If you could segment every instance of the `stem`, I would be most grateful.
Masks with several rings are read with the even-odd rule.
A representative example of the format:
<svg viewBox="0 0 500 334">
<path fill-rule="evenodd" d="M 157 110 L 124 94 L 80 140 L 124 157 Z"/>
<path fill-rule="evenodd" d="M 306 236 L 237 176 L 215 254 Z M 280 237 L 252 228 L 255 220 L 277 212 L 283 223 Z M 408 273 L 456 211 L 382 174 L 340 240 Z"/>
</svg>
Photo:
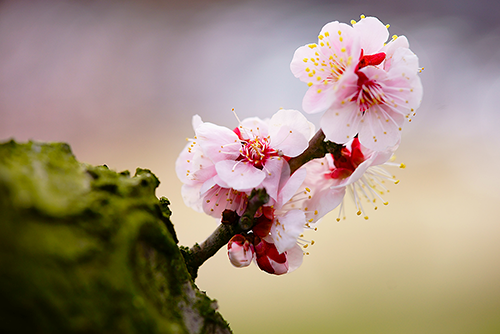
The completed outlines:
<svg viewBox="0 0 500 334">
<path fill-rule="evenodd" d="M 303 165 L 307 162 L 311 160 L 316 158 L 320 158 L 324 157 L 326 153 L 329 153 L 326 149 L 325 142 L 324 143 L 325 136 L 322 130 L 320 129 L 309 142 L 309 146 L 303 153 L 296 157 L 290 159 L 288 163 L 290 167 L 290 174 L 292 174 Z"/>
<path fill-rule="evenodd" d="M 198 269 L 204 262 L 217 253 L 217 251 L 229 242 L 234 235 L 250 230 L 253 227 L 255 214 L 260 207 L 269 201 L 269 196 L 264 189 L 254 189 L 250 194 L 246 210 L 241 218 L 234 213 L 230 215 L 226 213 L 227 209 L 223 215 L 223 221 L 209 237 L 200 245 L 196 244 L 189 249 L 186 247 L 181 247 L 181 251 L 184 257 L 188 271 L 194 281 L 197 276 Z"/>
</svg>

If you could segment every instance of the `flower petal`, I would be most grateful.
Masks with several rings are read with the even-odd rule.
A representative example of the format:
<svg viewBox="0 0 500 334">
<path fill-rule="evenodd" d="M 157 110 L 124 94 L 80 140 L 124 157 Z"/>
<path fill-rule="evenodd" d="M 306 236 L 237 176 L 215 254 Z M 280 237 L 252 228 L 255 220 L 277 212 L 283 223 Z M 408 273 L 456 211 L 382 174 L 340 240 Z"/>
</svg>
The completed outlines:
<svg viewBox="0 0 500 334">
<path fill-rule="evenodd" d="M 362 19 L 353 25 L 354 30 L 359 34 L 361 40 L 360 43 L 361 47 L 364 51 L 364 54 L 368 55 L 379 52 L 383 47 L 389 36 L 389 33 L 387 28 L 378 18 L 374 17 L 367 17 Z"/>
<path fill-rule="evenodd" d="M 265 175 L 265 179 L 262 181 L 262 185 L 266 190 L 267 194 L 273 199 L 277 201 L 278 199 L 278 192 L 283 166 L 289 164 L 282 158 L 277 157 L 273 157 L 267 160 L 262 171 Z"/>
<path fill-rule="evenodd" d="M 269 134 L 271 141 L 271 147 L 282 151 L 285 156 L 292 157 L 299 156 L 308 146 L 308 142 L 312 135 L 311 131 L 314 127 L 299 111 L 293 110 L 286 110 L 282 109 L 272 116 L 269 122 Z"/>
<path fill-rule="evenodd" d="M 233 131 L 221 126 L 206 122 L 200 125 L 196 129 L 196 135 L 205 155 L 212 161 L 216 163 L 223 160 L 235 160 L 240 155 L 239 151 L 241 147 L 240 139 L 238 137 Z"/>
<path fill-rule="evenodd" d="M 277 249 L 279 253 L 282 253 L 293 247 L 297 243 L 297 239 L 303 231 L 305 223 L 305 214 L 300 210 L 291 210 L 280 216 L 276 216 L 273 222 L 271 229 L 271 236 Z"/>
<path fill-rule="evenodd" d="M 224 160 L 219 162 L 215 165 L 218 175 L 222 181 L 226 182 L 229 187 L 239 191 L 246 191 L 260 186 L 266 177 L 266 173 L 263 171 L 256 168 L 251 164 L 243 161 Z"/>
<path fill-rule="evenodd" d="M 340 144 L 345 143 L 352 139 L 357 134 L 357 130 L 361 119 L 361 114 L 356 103 L 349 103 L 341 108 L 328 110 L 322 117 L 320 123 L 322 129 L 326 137 L 326 139 Z"/>
<path fill-rule="evenodd" d="M 288 269 L 288 273 L 289 273 L 295 270 L 300 267 L 303 261 L 303 252 L 301 248 L 301 247 L 296 244 L 295 246 L 290 249 L 286 251 L 287 260 L 289 268 Z"/>
</svg>

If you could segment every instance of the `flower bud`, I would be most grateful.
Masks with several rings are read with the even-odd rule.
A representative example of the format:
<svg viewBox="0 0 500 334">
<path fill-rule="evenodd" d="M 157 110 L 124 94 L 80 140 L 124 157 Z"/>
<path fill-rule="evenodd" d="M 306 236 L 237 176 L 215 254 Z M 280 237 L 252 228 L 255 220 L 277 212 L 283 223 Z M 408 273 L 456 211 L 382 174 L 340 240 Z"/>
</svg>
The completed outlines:
<svg viewBox="0 0 500 334">
<path fill-rule="evenodd" d="M 287 259 L 286 252 L 280 254 L 274 244 L 267 241 L 263 239 L 257 240 L 260 238 L 256 238 L 255 250 L 256 254 L 256 260 L 257 264 L 261 270 L 265 271 L 271 274 L 280 275 L 287 273 L 289 269 L 289 265 Z"/>
<path fill-rule="evenodd" d="M 250 265 L 254 257 L 255 252 L 253 244 L 248 241 L 243 235 L 237 233 L 228 243 L 228 256 L 232 265 L 236 267 L 240 268 Z"/>
</svg>

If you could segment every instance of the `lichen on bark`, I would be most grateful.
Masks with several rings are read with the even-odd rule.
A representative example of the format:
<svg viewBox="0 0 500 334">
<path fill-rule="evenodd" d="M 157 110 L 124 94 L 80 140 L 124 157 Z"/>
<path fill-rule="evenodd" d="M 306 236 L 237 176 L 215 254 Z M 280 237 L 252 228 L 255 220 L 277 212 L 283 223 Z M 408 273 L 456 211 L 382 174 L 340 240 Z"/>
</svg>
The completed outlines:
<svg viewBox="0 0 500 334">
<path fill-rule="evenodd" d="M 104 166 L 90 166 L 77 161 L 67 144 L 30 142 L 22 144 L 10 141 L 0 145 L 0 332 L 5 333 L 230 333 L 228 325 L 216 310 L 216 303 L 197 288 L 191 279 L 179 249 L 166 198 L 157 199 L 154 192 L 160 181 L 150 170 L 138 169 L 132 178 L 128 172 L 117 173 Z"/>
</svg>

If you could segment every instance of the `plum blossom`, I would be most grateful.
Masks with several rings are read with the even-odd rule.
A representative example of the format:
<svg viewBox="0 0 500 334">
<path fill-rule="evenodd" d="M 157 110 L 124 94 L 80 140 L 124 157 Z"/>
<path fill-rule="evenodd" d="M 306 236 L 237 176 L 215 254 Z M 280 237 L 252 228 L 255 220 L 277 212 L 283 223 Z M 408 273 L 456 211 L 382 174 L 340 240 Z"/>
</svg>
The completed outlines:
<svg viewBox="0 0 500 334">
<path fill-rule="evenodd" d="M 212 186 L 217 185 L 224 188 L 229 188 L 239 192 L 247 193 L 255 188 L 265 188 L 272 200 L 277 200 L 277 193 L 283 169 L 288 167 L 287 159 L 299 155 L 307 148 L 308 142 L 314 131 L 314 127 L 300 112 L 293 110 L 280 110 L 268 120 L 261 120 L 255 117 L 243 120 L 237 128 L 233 130 L 210 123 L 203 123 L 195 129 L 197 139 L 202 150 L 204 157 L 208 158 L 215 167 L 216 176 L 212 179 Z"/>
<path fill-rule="evenodd" d="M 303 100 L 303 109 L 308 113 L 325 112 L 321 120 L 321 127 L 327 139 L 337 143 L 346 143 L 357 134 L 362 145 L 374 150 L 382 151 L 393 146 L 399 141 L 401 129 L 405 119 L 411 117 L 420 104 L 422 96 L 422 88 L 419 76 L 418 57 L 410 50 L 406 36 L 395 37 L 386 44 L 389 35 L 388 26 L 383 25 L 376 17 L 363 17 L 351 26 L 336 21 L 325 25 L 318 36 L 318 42 L 297 48 L 291 63 L 292 73 L 302 81 L 307 83 L 309 87 Z"/>
<path fill-rule="evenodd" d="M 216 218 L 220 218 L 222 213 L 226 209 L 236 211 L 240 216 L 246 208 L 247 202 L 247 194 L 230 188 L 218 178 L 214 163 L 205 155 L 199 141 L 196 139 L 188 139 L 188 142 L 176 161 L 176 172 L 178 177 L 183 183 L 181 190 L 182 197 L 186 205 L 199 212 L 203 212 Z M 193 129 L 196 130 L 203 122 L 200 116 L 196 115 L 192 119 Z"/>
<path fill-rule="evenodd" d="M 387 189 L 384 184 L 386 180 L 397 184 L 399 182 L 380 165 L 399 166 L 389 161 L 397 147 L 393 147 L 382 152 L 371 150 L 361 145 L 359 139 L 355 138 L 345 145 L 336 156 L 329 153 L 324 158 L 311 161 L 304 166 L 307 170 L 308 176 L 304 182 L 305 191 L 301 198 L 296 204 L 302 207 L 306 215 L 308 223 L 314 224 L 327 213 L 341 205 L 338 222 L 343 211 L 343 202 L 346 191 L 352 195 L 358 214 L 368 219 L 362 203 L 365 199 L 377 209 L 376 203 L 378 199 L 387 205 L 381 196 Z M 405 168 L 402 163 L 400 167 Z"/>
</svg>

